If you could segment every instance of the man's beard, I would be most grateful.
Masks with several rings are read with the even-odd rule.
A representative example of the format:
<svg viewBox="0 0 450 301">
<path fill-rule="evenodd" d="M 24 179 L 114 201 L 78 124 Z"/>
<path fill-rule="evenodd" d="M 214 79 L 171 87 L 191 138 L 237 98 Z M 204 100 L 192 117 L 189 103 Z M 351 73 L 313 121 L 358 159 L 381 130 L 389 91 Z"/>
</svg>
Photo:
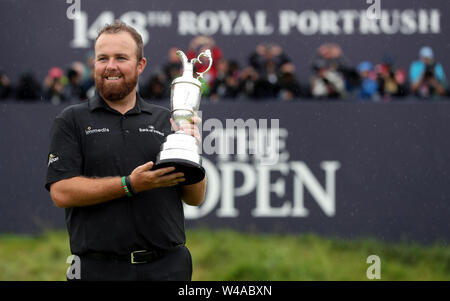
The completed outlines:
<svg viewBox="0 0 450 301">
<path fill-rule="evenodd" d="M 138 73 L 136 72 L 132 78 L 128 78 L 123 76 L 118 70 L 117 72 L 106 72 L 99 78 L 95 76 L 95 85 L 100 95 L 105 99 L 109 101 L 118 101 L 124 98 L 131 93 L 136 86 L 138 81 Z M 118 81 L 123 80 L 123 83 L 106 83 L 107 80 L 106 77 L 115 77 L 113 76 L 121 77 Z"/>
</svg>

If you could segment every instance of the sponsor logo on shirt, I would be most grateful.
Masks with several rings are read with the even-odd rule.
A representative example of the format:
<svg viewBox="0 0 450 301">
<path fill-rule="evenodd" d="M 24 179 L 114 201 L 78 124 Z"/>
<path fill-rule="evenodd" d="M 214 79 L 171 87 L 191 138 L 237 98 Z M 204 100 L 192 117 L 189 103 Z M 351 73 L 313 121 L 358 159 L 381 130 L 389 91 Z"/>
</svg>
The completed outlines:
<svg viewBox="0 0 450 301">
<path fill-rule="evenodd" d="M 104 133 L 109 132 L 111 131 L 107 128 L 96 129 L 92 129 L 90 125 L 85 131 L 86 135 L 88 135 L 96 133 Z"/>
<path fill-rule="evenodd" d="M 49 157 L 48 166 L 51 166 L 49 165 L 59 160 L 59 157 L 56 156 L 52 154 L 50 154 Z"/>
<path fill-rule="evenodd" d="M 164 133 L 155 129 L 153 125 L 150 125 L 146 128 L 139 128 L 139 132 L 148 132 L 157 134 L 164 137 L 165 135 Z"/>
</svg>

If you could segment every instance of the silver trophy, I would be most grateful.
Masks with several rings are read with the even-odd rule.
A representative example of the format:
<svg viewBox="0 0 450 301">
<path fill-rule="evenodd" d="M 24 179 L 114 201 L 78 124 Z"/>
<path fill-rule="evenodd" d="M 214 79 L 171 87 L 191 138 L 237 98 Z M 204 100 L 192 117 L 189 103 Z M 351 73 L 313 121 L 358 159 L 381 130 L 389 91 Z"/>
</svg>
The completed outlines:
<svg viewBox="0 0 450 301">
<path fill-rule="evenodd" d="M 179 50 L 175 53 L 182 59 L 183 67 L 183 73 L 181 77 L 174 79 L 171 85 L 171 116 L 177 128 L 184 124 L 190 123 L 195 114 L 198 112 L 201 98 L 201 84 L 200 80 L 204 73 L 208 72 L 212 65 L 212 60 L 211 51 L 208 49 L 195 58 L 189 61 L 185 54 Z M 168 135 L 166 140 L 162 145 L 161 150 L 157 157 L 155 168 L 156 169 L 172 166 L 176 168 L 174 172 L 183 172 L 185 180 L 181 185 L 187 185 L 196 183 L 202 180 L 205 175 L 205 171 L 201 164 L 201 157 L 199 154 L 199 146 L 197 140 L 192 136 L 183 132 L 182 130 L 178 130 L 173 134 Z M 203 63 L 199 60 L 203 56 L 209 58 L 209 65 L 204 72 L 197 72 L 198 76 L 195 79 L 193 73 L 195 62 Z"/>
</svg>

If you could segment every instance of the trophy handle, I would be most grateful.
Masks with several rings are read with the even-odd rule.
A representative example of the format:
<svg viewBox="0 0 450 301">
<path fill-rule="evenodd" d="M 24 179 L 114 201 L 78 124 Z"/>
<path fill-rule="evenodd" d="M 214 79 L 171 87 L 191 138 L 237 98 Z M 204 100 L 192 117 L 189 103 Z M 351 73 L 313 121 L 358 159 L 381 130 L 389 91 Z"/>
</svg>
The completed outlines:
<svg viewBox="0 0 450 301">
<path fill-rule="evenodd" d="M 202 64 L 202 63 L 200 60 L 201 57 L 204 56 L 208 58 L 209 60 L 209 64 L 207 68 L 202 72 L 197 72 L 198 76 L 197 78 L 198 78 L 202 79 L 204 74 L 208 72 L 212 66 L 213 61 L 210 49 L 207 49 L 207 50 L 199 54 L 197 58 L 192 59 L 191 62 L 193 63 L 196 61 Z"/>
</svg>

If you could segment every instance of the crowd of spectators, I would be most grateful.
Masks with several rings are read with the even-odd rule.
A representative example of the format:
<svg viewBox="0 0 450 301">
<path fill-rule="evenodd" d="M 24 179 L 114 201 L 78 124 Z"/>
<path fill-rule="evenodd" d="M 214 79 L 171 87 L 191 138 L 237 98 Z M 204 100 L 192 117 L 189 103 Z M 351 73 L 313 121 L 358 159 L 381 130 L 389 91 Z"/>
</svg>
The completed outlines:
<svg viewBox="0 0 450 301">
<path fill-rule="evenodd" d="M 420 49 L 419 58 L 410 65 L 409 72 L 397 65 L 392 57 L 387 55 L 382 58 L 380 63 L 374 64 L 368 61 L 362 61 L 354 67 L 350 65 L 339 45 L 332 43 L 326 43 L 319 46 L 311 61 L 309 82 L 300 82 L 296 75 L 296 67 L 289 57 L 280 46 L 274 43 L 264 43 L 257 45 L 248 58 L 248 62 L 242 67 L 237 61 L 226 58 L 213 39 L 206 36 L 197 36 L 192 40 L 186 54 L 190 60 L 206 49 L 211 49 L 214 64 L 204 78 L 205 82 L 203 91 L 205 98 L 213 102 L 225 100 L 253 100 L 276 99 L 287 101 L 307 99 L 352 99 L 360 101 L 374 101 L 387 102 L 413 94 L 422 100 L 439 99 L 449 95 L 444 69 L 435 57 L 432 49 L 426 45 Z M 42 84 L 30 73 L 23 74 L 14 85 L 5 73 L 0 71 L 0 98 L 15 98 L 21 100 L 41 99 L 56 104 L 66 101 L 78 99 L 84 101 L 95 92 L 93 75 L 94 65 L 93 52 L 89 52 L 85 63 L 73 62 L 65 71 L 59 67 L 51 67 Z M 176 52 L 177 48 L 171 48 L 168 52 L 167 62 L 156 72 L 152 73 L 145 82 L 140 82 L 139 93 L 145 98 L 153 100 L 167 100 L 170 96 L 170 85 L 173 79 L 181 75 L 182 63 Z M 201 72 L 206 64 L 196 63 L 195 70 Z"/>
</svg>

